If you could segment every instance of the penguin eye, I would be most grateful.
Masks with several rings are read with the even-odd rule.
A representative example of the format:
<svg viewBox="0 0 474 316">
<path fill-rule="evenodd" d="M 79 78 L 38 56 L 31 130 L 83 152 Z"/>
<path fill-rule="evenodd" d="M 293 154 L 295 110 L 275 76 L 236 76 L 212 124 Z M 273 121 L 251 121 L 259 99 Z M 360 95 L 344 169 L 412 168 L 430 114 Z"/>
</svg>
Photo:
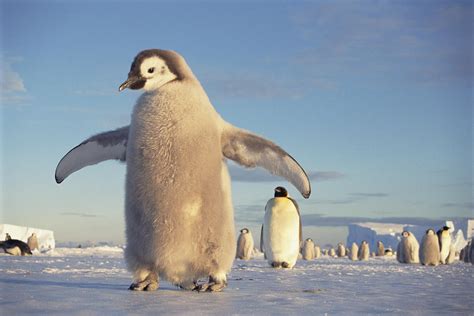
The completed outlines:
<svg viewBox="0 0 474 316">
<path fill-rule="evenodd" d="M 148 73 L 152 74 L 152 72 L 153 74 L 155 69 L 156 68 L 152 67 L 148 69 Z"/>
</svg>

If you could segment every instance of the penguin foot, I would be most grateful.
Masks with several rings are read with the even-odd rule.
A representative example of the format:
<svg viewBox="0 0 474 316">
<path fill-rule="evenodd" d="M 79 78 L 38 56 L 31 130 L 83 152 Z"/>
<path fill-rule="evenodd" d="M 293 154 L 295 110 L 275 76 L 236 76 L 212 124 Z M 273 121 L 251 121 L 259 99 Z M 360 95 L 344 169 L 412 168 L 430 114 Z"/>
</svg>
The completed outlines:
<svg viewBox="0 0 474 316">
<path fill-rule="evenodd" d="M 209 283 L 205 283 L 197 285 L 193 290 L 199 292 L 218 292 L 222 291 L 227 285 L 227 282 L 219 282 L 221 283 L 213 282 L 207 282 Z"/>
<path fill-rule="evenodd" d="M 194 281 L 190 283 L 186 283 L 178 284 L 179 288 L 183 289 L 184 290 L 195 291 L 198 286 L 197 283 L 197 281 Z"/>
<path fill-rule="evenodd" d="M 144 281 L 133 283 L 130 285 L 129 290 L 138 291 L 154 291 L 158 289 L 159 288 L 159 284 L 158 281 L 154 280 L 144 280 Z"/>
<path fill-rule="evenodd" d="M 283 263 L 277 262 L 272 262 L 271 265 L 273 268 L 278 268 L 283 265 L 281 264 Z"/>
<path fill-rule="evenodd" d="M 288 268 L 291 266 L 286 262 L 282 262 L 281 265 L 283 268 Z"/>
</svg>

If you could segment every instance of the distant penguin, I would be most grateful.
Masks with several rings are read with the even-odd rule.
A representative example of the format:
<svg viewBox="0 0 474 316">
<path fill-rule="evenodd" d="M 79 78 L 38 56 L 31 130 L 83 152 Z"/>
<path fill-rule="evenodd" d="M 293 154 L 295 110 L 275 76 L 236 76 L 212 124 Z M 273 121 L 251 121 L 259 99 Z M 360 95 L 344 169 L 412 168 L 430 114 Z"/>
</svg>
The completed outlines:
<svg viewBox="0 0 474 316">
<path fill-rule="evenodd" d="M 451 244 L 451 237 L 449 231 L 450 228 L 447 226 L 442 227 L 437 233 L 440 246 L 440 260 L 442 264 L 446 264 L 446 261 L 449 255 L 450 248 Z"/>
<path fill-rule="evenodd" d="M 362 261 L 365 261 L 369 259 L 370 252 L 369 245 L 367 242 L 368 241 L 363 240 L 359 248 L 358 255 L 358 259 Z"/>
<path fill-rule="evenodd" d="M 346 250 L 345 246 L 341 243 L 339 243 L 337 247 L 337 249 L 336 253 L 339 258 L 342 258 L 346 256 Z"/>
<path fill-rule="evenodd" d="M 391 248 L 387 248 L 386 250 L 385 248 L 384 256 L 393 256 L 393 250 Z"/>
<path fill-rule="evenodd" d="M 351 246 L 350 255 L 350 259 L 353 261 L 357 261 L 358 259 L 358 254 L 359 248 L 358 246 L 354 241 Z"/>
<path fill-rule="evenodd" d="M 12 239 L 9 233 L 6 233 L 5 238 L 5 240 L 11 240 Z"/>
<path fill-rule="evenodd" d="M 385 251 L 384 244 L 380 241 L 378 241 L 377 244 L 377 251 L 376 255 L 379 256 L 383 256 L 385 255 Z"/>
<path fill-rule="evenodd" d="M 313 260 L 315 257 L 315 246 L 313 241 L 311 238 L 307 238 L 304 242 L 302 250 L 302 258 L 305 260 Z"/>
<path fill-rule="evenodd" d="M 419 258 L 422 265 L 430 265 L 437 266 L 440 261 L 440 253 L 438 237 L 433 229 L 428 229 L 423 237 L 419 251 Z"/>
<path fill-rule="evenodd" d="M 315 254 L 315 259 L 317 259 L 321 257 L 321 250 L 319 246 L 315 246 L 314 250 Z"/>
<path fill-rule="evenodd" d="M 414 235 L 407 231 L 403 231 L 402 236 L 397 248 L 397 260 L 401 263 L 419 263 L 419 246 L 418 242 L 414 236 Z"/>
<path fill-rule="evenodd" d="M 295 264 L 299 254 L 300 247 L 302 240 L 302 228 L 299 207 L 296 201 L 289 196 L 287 190 L 283 187 L 275 187 L 274 197 L 267 202 L 265 209 L 264 224 L 262 225 L 263 249 L 267 260 L 272 267 L 292 268 Z"/>
<path fill-rule="evenodd" d="M 461 250 L 460 259 L 462 261 L 466 263 L 469 263 L 470 261 L 470 255 L 471 241 L 469 240 L 465 247 Z"/>
<path fill-rule="evenodd" d="M 451 244 L 448 256 L 446 260 L 446 264 L 450 264 L 454 262 L 456 259 L 456 252 L 455 245 L 453 244 Z"/>
<path fill-rule="evenodd" d="M 244 229 L 240 230 L 240 234 L 238 238 L 237 245 L 236 258 L 244 260 L 248 260 L 251 258 L 253 249 L 254 247 L 254 241 L 251 232 L 246 228 L 242 228 Z"/>
<path fill-rule="evenodd" d="M 38 249 L 39 249 L 37 235 L 36 237 L 36 233 L 32 233 L 32 235 L 28 238 L 27 243 L 31 251 Z"/>
<path fill-rule="evenodd" d="M 9 254 L 12 255 L 19 256 L 32 255 L 32 253 L 30 249 L 27 244 L 20 240 L 13 239 L 9 239 L 2 242 L 0 242 L 0 246 L 3 250 L 4 252 Z"/>
<path fill-rule="evenodd" d="M 329 253 L 330 252 L 326 249 L 323 249 L 322 252 L 324 256 L 327 256 Z"/>
<path fill-rule="evenodd" d="M 469 260 L 471 264 L 474 264 L 474 237 L 470 239 L 472 240 L 471 241 L 469 249 Z"/>
<path fill-rule="evenodd" d="M 331 257 L 336 257 L 336 252 L 334 248 L 330 248 L 328 255 Z"/>
</svg>

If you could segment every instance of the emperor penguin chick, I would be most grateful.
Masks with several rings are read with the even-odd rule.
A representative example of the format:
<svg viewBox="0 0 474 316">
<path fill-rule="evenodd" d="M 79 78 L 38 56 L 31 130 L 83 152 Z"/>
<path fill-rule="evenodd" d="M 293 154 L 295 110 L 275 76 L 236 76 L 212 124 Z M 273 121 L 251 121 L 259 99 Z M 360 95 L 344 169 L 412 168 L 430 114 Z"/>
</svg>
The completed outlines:
<svg viewBox="0 0 474 316">
<path fill-rule="evenodd" d="M 321 250 L 319 246 L 315 246 L 314 249 L 315 254 L 314 258 L 317 259 L 321 257 Z"/>
<path fill-rule="evenodd" d="M 438 237 L 433 229 L 428 229 L 423 237 L 420 248 L 419 253 L 419 258 L 422 265 L 430 265 L 437 266 L 440 262 L 440 253 Z"/>
<path fill-rule="evenodd" d="M 276 187 L 274 197 L 267 202 L 265 209 L 264 223 L 262 226 L 262 233 L 263 251 L 268 262 L 273 267 L 293 268 L 297 260 L 302 240 L 302 231 L 301 220 L 299 211 L 299 207 L 296 201 L 289 196 L 287 190 L 283 187 Z"/>
<path fill-rule="evenodd" d="M 366 261 L 369 259 L 370 253 L 369 244 L 365 240 L 361 243 L 358 254 L 358 259 L 362 261 Z"/>
<path fill-rule="evenodd" d="M 350 255 L 350 259 L 353 261 L 357 261 L 358 259 L 359 248 L 357 244 L 358 243 L 353 242 L 351 246 Z"/>
<path fill-rule="evenodd" d="M 451 243 L 451 236 L 449 232 L 449 227 L 447 226 L 442 227 L 437 233 L 440 247 L 440 260 L 442 264 L 446 264 L 447 259 L 449 255 Z"/>
<path fill-rule="evenodd" d="M 385 251 L 384 244 L 380 241 L 378 241 L 377 244 L 377 251 L 376 256 L 383 256 L 385 255 Z"/>
<path fill-rule="evenodd" d="M 405 230 L 402 234 L 401 239 L 398 245 L 397 250 L 397 260 L 401 263 L 409 263 L 407 264 L 415 263 L 419 263 L 419 246 L 418 242 L 412 233 Z"/>
<path fill-rule="evenodd" d="M 304 244 L 302 248 L 302 258 L 305 260 L 313 260 L 315 257 L 315 246 L 313 241 L 311 238 L 307 238 L 304 242 Z"/>
<path fill-rule="evenodd" d="M 32 235 L 27 239 L 27 243 L 31 251 L 38 249 L 39 249 L 37 236 L 36 233 L 32 233 Z"/>
<path fill-rule="evenodd" d="M 337 250 L 336 251 L 337 257 L 342 258 L 346 256 L 346 250 L 345 246 L 341 243 L 340 242 L 337 246 Z"/>
<path fill-rule="evenodd" d="M 243 228 L 240 232 L 237 243 L 237 249 L 236 258 L 244 260 L 248 260 L 251 258 L 254 246 L 254 241 L 251 233 L 247 228 Z"/>
<path fill-rule="evenodd" d="M 133 108 L 130 125 L 90 137 L 67 153 L 58 164 L 55 175 L 56 182 L 60 183 L 68 176 L 84 167 L 108 160 L 126 161 L 125 209 L 126 239 L 125 260 L 128 268 L 133 275 L 131 290 L 156 290 L 162 278 L 185 289 L 201 291 L 220 291 L 227 285 L 227 277 L 236 255 L 236 245 L 230 179 L 226 160 L 230 159 L 245 167 L 261 167 L 278 176 L 286 178 L 308 199 L 311 191 L 309 179 L 299 164 L 284 150 L 272 142 L 252 133 L 234 126 L 224 120 L 214 108 L 201 84 L 181 55 L 173 51 L 154 49 L 149 49 L 141 52 L 133 59 L 127 79 L 119 86 L 119 92 L 125 89 L 144 90 Z M 206 282 L 197 285 L 197 281 L 204 278 Z"/>
</svg>

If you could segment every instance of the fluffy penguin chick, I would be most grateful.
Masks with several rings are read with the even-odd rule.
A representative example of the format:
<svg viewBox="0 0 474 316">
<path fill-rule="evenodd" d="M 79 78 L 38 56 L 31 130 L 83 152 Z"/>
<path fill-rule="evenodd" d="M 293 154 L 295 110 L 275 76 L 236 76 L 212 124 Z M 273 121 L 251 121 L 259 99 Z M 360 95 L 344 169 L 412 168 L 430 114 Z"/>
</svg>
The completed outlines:
<svg viewBox="0 0 474 316">
<path fill-rule="evenodd" d="M 364 239 L 361 244 L 358 253 L 358 259 L 364 261 L 368 260 L 370 255 L 370 251 L 369 244 Z"/>
<path fill-rule="evenodd" d="M 282 187 L 276 187 L 274 197 L 267 202 L 265 209 L 264 223 L 262 226 L 262 242 L 261 247 L 269 264 L 273 267 L 277 268 L 281 267 L 286 268 L 292 268 L 295 264 L 297 260 L 302 240 L 302 231 L 300 214 L 298 205 L 295 200 L 289 197 L 286 189 Z"/>
<path fill-rule="evenodd" d="M 319 246 L 315 246 L 314 251 L 315 255 L 314 258 L 317 259 L 321 257 L 321 250 Z"/>
<path fill-rule="evenodd" d="M 311 238 L 307 238 L 304 242 L 304 244 L 302 250 L 302 258 L 305 260 L 313 260 L 315 257 L 315 246 L 313 241 Z"/>
<path fill-rule="evenodd" d="M 353 261 L 357 261 L 358 259 L 359 248 L 357 244 L 354 241 L 351 246 L 350 255 L 350 259 Z"/>
<path fill-rule="evenodd" d="M 379 256 L 383 256 L 385 255 L 385 251 L 384 244 L 380 241 L 378 241 L 377 244 L 377 251 L 376 255 Z"/>
<path fill-rule="evenodd" d="M 451 236 L 449 232 L 449 227 L 447 226 L 442 227 L 437 233 L 439 241 L 440 249 L 440 260 L 442 264 L 446 264 L 449 255 L 451 243 Z"/>
<path fill-rule="evenodd" d="M 251 233 L 247 228 L 243 228 L 240 232 L 237 243 L 237 249 L 236 258 L 244 260 L 248 260 L 251 258 L 254 246 L 254 242 L 253 237 Z"/>
<path fill-rule="evenodd" d="M 430 265 L 437 266 L 440 261 L 440 253 L 438 237 L 433 229 L 428 229 L 423 237 L 420 248 L 419 253 L 419 258 L 422 265 Z"/>
<path fill-rule="evenodd" d="M 130 126 L 99 134 L 86 140 L 71 150 L 58 164 L 55 176 L 58 183 L 74 172 L 86 166 L 112 159 L 126 161 L 125 217 L 127 246 L 125 252 L 126 264 L 135 277 L 130 290 L 154 290 L 158 288 L 158 276 L 185 289 L 195 289 L 201 291 L 221 291 L 226 285 L 226 274 L 230 271 L 236 252 L 233 212 L 229 176 L 225 157 L 247 167 L 260 166 L 279 176 L 284 177 L 294 184 L 306 199 L 310 194 L 310 184 L 305 172 L 291 156 L 275 144 L 263 138 L 225 122 L 214 109 L 200 83 L 183 58 L 177 52 L 155 49 L 141 51 L 135 58 L 126 81 L 119 88 L 119 92 L 127 88 L 146 90 L 139 98 L 133 110 Z M 209 282 L 195 287 L 197 280 L 209 276 Z"/>
<path fill-rule="evenodd" d="M 31 251 L 36 250 L 34 249 L 39 249 L 37 235 L 36 237 L 36 233 L 32 233 L 32 235 L 27 239 L 27 243 Z"/>
<path fill-rule="evenodd" d="M 341 258 L 346 256 L 346 250 L 345 246 L 341 243 L 339 243 L 337 247 L 336 253 L 337 255 L 337 257 Z"/>
<path fill-rule="evenodd" d="M 414 236 L 414 235 L 407 231 L 403 231 L 402 236 L 397 248 L 397 260 L 401 263 L 419 263 L 419 246 L 418 242 Z"/>
</svg>

